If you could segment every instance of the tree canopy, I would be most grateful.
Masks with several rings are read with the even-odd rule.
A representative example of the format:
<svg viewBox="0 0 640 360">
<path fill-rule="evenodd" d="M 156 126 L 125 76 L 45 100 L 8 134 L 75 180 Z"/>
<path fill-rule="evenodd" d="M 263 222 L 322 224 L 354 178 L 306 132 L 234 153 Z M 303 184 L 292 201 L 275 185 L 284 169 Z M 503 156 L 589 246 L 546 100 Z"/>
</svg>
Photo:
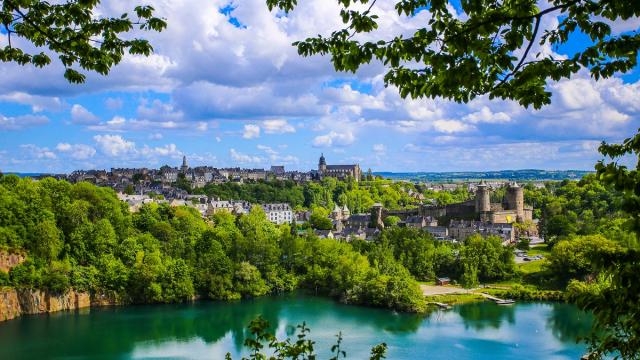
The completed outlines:
<svg viewBox="0 0 640 360">
<path fill-rule="evenodd" d="M 7 45 L 0 49 L 0 62 L 15 62 L 22 65 L 31 64 L 37 67 L 44 67 L 51 63 L 51 54 L 56 54 L 65 68 L 64 76 L 70 83 L 83 83 L 87 76 L 75 69 L 79 68 L 107 75 L 112 66 L 119 64 L 125 53 L 149 56 L 154 49 L 147 40 L 139 38 L 129 39 L 126 35 L 136 27 L 143 31 L 162 31 L 167 25 L 163 19 L 153 16 L 154 8 L 150 6 L 136 6 L 133 11 L 135 15 L 124 13 L 118 17 L 110 17 L 100 16 L 98 10 L 99 0 L 70 0 L 52 3 L 40 0 L 2 0 L 0 7 L 0 21 L 3 35 L 7 36 Z"/>
<path fill-rule="evenodd" d="M 540 107 L 551 102 L 551 94 L 546 88 L 547 80 L 569 78 L 583 68 L 587 68 L 595 79 L 611 77 L 615 72 L 628 72 L 637 65 L 640 37 L 638 33 L 613 35 L 609 22 L 640 16 L 640 3 L 636 1 L 605 0 L 601 1 L 553 0 L 540 9 L 536 0 L 464 0 L 460 1 L 461 15 L 448 0 L 396 0 L 395 9 L 399 15 L 414 16 L 423 10 L 428 12 L 427 22 L 421 27 L 413 29 L 410 36 L 398 34 L 390 38 L 376 38 L 379 18 L 375 10 L 376 0 L 337 0 L 342 9 L 340 15 L 345 27 L 334 31 L 328 36 L 320 35 L 293 43 L 301 56 L 330 55 L 336 70 L 354 72 L 361 66 L 377 59 L 386 66 L 385 84 L 397 86 L 402 97 L 440 97 L 465 103 L 481 95 L 488 94 L 490 98 L 514 99 L 524 106 Z M 591 43 L 582 43 L 573 55 L 566 57 L 543 51 L 533 54 L 535 44 L 551 48 L 565 43 L 577 33 L 584 33 L 591 39 Z M 285 11 L 294 10 L 298 0 L 266 0 L 270 9 L 279 8 Z M 560 21 L 555 26 L 545 29 L 543 19 L 547 16 L 559 17 Z"/>
</svg>

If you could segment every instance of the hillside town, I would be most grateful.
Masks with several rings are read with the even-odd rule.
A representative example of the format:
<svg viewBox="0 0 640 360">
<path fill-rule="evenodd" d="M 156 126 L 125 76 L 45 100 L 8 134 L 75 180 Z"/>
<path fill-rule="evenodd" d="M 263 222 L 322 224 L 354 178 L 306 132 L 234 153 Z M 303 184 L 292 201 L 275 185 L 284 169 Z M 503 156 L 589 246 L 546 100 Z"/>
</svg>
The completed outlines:
<svg viewBox="0 0 640 360">
<path fill-rule="evenodd" d="M 374 204 L 367 212 L 353 213 L 346 204 L 335 204 L 327 216 L 331 222 L 331 228 L 315 229 L 309 225 L 311 209 L 294 209 L 289 203 L 252 203 L 243 199 L 227 199 L 199 194 L 191 194 L 177 183 L 181 181 L 191 189 L 200 189 L 206 186 L 228 183 L 242 184 L 263 181 L 291 181 L 298 184 L 319 181 L 326 177 L 341 180 L 363 181 L 364 177 L 359 165 L 327 165 L 325 157 L 321 155 L 316 169 L 305 172 L 285 170 L 284 166 L 273 166 L 269 169 L 214 168 L 206 166 L 190 167 L 185 156 L 180 167 L 163 166 L 159 170 L 146 168 L 75 171 L 68 175 L 55 176 L 75 183 L 83 181 L 115 189 L 119 199 L 127 203 L 131 212 L 138 212 L 142 206 L 149 203 L 166 204 L 172 207 L 185 206 L 195 208 L 205 220 L 218 212 L 225 211 L 237 216 L 249 213 L 254 206 L 261 207 L 269 221 L 278 225 L 287 223 L 304 230 L 298 232 L 313 231 L 319 238 L 374 240 L 384 228 L 388 216 L 399 218 L 395 226 L 417 228 L 429 233 L 437 240 L 459 242 L 474 234 L 485 236 L 493 235 L 501 238 L 504 244 L 514 244 L 521 236 L 538 237 L 537 221 L 532 217 L 533 208 L 524 204 L 523 189 L 517 183 L 501 181 L 454 183 L 419 183 L 423 189 L 434 192 L 451 192 L 463 189 L 475 195 L 475 198 L 462 203 L 439 205 L 432 199 L 426 198 L 423 193 L 412 189 L 402 190 L 419 205 L 400 210 L 387 210 L 380 204 Z M 502 203 L 490 203 L 491 192 L 503 188 L 508 189 Z M 536 188 L 544 187 L 543 183 L 533 183 Z"/>
</svg>

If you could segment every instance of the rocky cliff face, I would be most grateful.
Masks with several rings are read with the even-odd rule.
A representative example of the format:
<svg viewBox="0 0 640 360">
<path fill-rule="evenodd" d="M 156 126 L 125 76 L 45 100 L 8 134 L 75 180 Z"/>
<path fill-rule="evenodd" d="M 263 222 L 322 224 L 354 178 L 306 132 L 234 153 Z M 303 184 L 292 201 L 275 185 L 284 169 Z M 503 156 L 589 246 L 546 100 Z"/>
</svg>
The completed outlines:
<svg viewBox="0 0 640 360">
<path fill-rule="evenodd" d="M 25 258 L 22 254 L 11 253 L 4 251 L 0 251 L 0 271 L 8 272 L 14 267 L 24 262 Z"/>
<path fill-rule="evenodd" d="M 5 288 L 0 290 L 0 321 L 10 320 L 22 314 L 33 314 L 46 313 L 67 310 L 72 310 L 89 307 L 91 303 L 89 294 L 70 290 L 63 294 L 51 294 L 45 291 L 30 289 L 19 289 Z"/>
<path fill-rule="evenodd" d="M 6 288 L 2 288 L 0 291 L 0 322 L 3 321 L 10 320 L 17 317 L 21 315 L 21 309 L 17 294 L 17 293 L 14 289 Z"/>
</svg>

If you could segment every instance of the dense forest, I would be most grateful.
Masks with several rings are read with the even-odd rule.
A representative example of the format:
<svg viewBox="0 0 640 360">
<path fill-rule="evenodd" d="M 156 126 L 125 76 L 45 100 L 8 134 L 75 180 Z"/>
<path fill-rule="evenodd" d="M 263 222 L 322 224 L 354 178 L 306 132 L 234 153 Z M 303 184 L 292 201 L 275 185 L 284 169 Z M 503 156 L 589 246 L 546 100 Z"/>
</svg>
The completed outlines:
<svg viewBox="0 0 640 360">
<path fill-rule="evenodd" d="M 615 240 L 624 245 L 632 248 L 637 246 L 637 238 L 628 225 L 628 215 L 623 211 L 622 200 L 622 194 L 611 187 L 603 185 L 593 173 L 578 181 L 547 182 L 545 188 L 537 189 L 530 185 L 525 186 L 525 202 L 534 206 L 534 217 L 539 218 L 541 222 L 540 228 L 543 236 L 551 247 L 559 240 L 568 239 L 578 235 L 591 235 L 600 234 L 609 239 Z"/>
<path fill-rule="evenodd" d="M 452 275 L 471 283 L 488 279 L 497 280 L 513 275 L 513 260 L 510 249 L 502 247 L 496 238 L 486 242 L 474 237 L 462 245 L 439 243 L 420 230 L 395 228 L 386 232 L 379 241 L 371 243 L 359 241 L 350 243 L 318 238 L 311 232 L 299 237 L 288 225 L 277 226 L 267 221 L 260 207 L 255 207 L 249 214 L 236 217 L 228 213 L 219 213 L 205 220 L 192 208 L 153 204 L 146 205 L 137 213 L 129 213 L 127 205 L 118 200 L 113 190 L 84 183 L 73 184 L 49 178 L 39 181 L 9 175 L 0 178 L 0 247 L 27 253 L 27 261 L 6 273 L 0 272 L 0 285 L 46 289 L 60 293 L 69 288 L 114 296 L 124 303 L 186 302 L 196 297 L 229 300 L 287 291 L 299 288 L 334 297 L 347 303 L 387 307 L 405 311 L 423 311 L 425 304 L 416 280 L 432 280 L 437 275 Z"/>
</svg>

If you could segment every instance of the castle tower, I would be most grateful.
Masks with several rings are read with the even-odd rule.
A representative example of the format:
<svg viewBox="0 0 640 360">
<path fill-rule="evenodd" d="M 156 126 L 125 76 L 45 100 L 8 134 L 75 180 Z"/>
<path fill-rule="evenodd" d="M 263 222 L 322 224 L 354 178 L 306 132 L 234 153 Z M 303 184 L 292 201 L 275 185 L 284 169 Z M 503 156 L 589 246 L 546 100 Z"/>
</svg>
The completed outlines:
<svg viewBox="0 0 640 360">
<path fill-rule="evenodd" d="M 346 204 L 345 204 L 342 209 L 342 215 L 343 219 L 347 219 L 351 216 L 350 211 L 348 208 Z"/>
<path fill-rule="evenodd" d="M 384 229 L 383 214 L 383 208 L 382 204 L 378 203 L 375 203 L 371 208 L 371 222 L 370 226 L 377 229 L 382 230 Z"/>
<path fill-rule="evenodd" d="M 508 185 L 505 197 L 506 210 L 512 210 L 516 211 L 518 221 L 523 221 L 524 217 L 524 193 L 523 188 L 519 186 L 516 182 L 512 182 L 514 183 Z"/>
<path fill-rule="evenodd" d="M 322 153 L 321 156 L 319 160 L 318 169 L 318 170 L 320 174 L 324 174 L 326 170 L 326 162 L 325 158 Z"/>
<path fill-rule="evenodd" d="M 331 217 L 335 220 L 343 220 L 342 214 L 342 210 L 340 208 L 336 203 L 333 212 L 332 210 Z"/>
<path fill-rule="evenodd" d="M 477 187 L 475 198 L 475 209 L 477 213 L 487 212 L 490 211 L 490 192 L 483 179 Z"/>
</svg>

